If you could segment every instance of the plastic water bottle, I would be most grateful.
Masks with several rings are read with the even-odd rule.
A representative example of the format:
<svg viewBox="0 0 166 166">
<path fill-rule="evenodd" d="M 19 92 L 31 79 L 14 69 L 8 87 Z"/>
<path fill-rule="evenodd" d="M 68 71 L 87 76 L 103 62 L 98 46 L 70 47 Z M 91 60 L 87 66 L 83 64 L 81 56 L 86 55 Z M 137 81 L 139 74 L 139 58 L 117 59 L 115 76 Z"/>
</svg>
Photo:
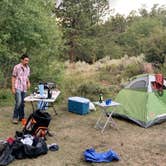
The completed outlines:
<svg viewBox="0 0 166 166">
<path fill-rule="evenodd" d="M 99 96 L 99 103 L 102 103 L 103 101 L 103 94 L 100 93 Z"/>
</svg>

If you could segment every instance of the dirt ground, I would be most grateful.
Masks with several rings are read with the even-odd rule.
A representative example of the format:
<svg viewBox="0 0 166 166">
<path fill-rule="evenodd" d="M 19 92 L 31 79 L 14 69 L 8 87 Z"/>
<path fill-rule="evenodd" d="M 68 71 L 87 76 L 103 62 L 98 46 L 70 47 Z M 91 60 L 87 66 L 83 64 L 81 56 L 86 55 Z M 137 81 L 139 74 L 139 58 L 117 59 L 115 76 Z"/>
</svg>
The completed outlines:
<svg viewBox="0 0 166 166">
<path fill-rule="evenodd" d="M 118 126 L 118 130 L 110 126 L 108 126 L 102 135 L 99 129 L 98 131 L 94 126 L 100 113 L 99 109 L 86 115 L 82 116 L 68 112 L 66 107 L 61 108 L 60 105 L 57 109 L 58 115 L 54 116 L 51 109 L 47 110 L 52 114 L 52 119 L 51 123 L 49 127 L 51 131 L 54 135 L 53 137 L 47 137 L 47 144 L 56 143 L 60 146 L 59 151 L 53 152 L 49 151 L 48 154 L 39 157 L 34 159 L 30 159 L 16 160 L 9 165 L 14 166 L 79 166 L 135 166 L 166 166 L 166 122 L 159 125 L 156 125 L 147 129 L 142 128 L 132 123 L 122 120 L 114 119 Z M 88 163 L 84 161 L 83 152 L 90 147 L 94 147 L 97 152 L 107 151 L 107 150 L 111 149 L 118 153 L 120 157 L 120 161 L 116 161 L 108 163 Z M 15 125 L 11 123 L 11 119 L 12 107 L 7 107 L 3 108 L 0 108 L 0 140 L 4 140 L 9 137 L 13 137 L 16 130 L 20 131 L 22 128 L 21 124 Z M 26 117 L 30 112 L 30 106 L 26 106 Z"/>
</svg>

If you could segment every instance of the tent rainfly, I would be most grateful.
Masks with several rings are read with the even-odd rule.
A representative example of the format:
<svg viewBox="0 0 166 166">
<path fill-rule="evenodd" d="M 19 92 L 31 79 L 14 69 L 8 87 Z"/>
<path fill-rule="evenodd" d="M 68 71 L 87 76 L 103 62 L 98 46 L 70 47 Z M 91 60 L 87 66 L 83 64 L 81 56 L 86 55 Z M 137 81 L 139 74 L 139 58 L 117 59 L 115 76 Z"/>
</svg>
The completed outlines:
<svg viewBox="0 0 166 166">
<path fill-rule="evenodd" d="M 149 127 L 157 123 L 162 123 L 160 122 L 166 121 L 166 82 L 162 77 L 162 89 L 158 89 L 154 88 L 154 83 L 156 83 L 157 75 L 143 74 L 145 75 L 139 75 L 135 77 L 133 77 L 129 83 L 119 92 L 116 98 L 117 102 L 121 103 L 121 106 L 116 108 L 117 109 L 115 115 L 115 116 L 119 116 L 133 121 L 139 125 L 145 128 Z"/>
</svg>

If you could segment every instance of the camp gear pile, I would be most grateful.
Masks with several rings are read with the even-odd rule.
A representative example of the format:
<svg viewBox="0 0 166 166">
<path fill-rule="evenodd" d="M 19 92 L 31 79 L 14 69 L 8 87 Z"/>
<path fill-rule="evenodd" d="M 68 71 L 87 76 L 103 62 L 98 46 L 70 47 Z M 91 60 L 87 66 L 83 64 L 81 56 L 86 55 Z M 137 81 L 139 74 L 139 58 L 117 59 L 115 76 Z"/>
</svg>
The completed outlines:
<svg viewBox="0 0 166 166">
<path fill-rule="evenodd" d="M 40 155 L 44 155 L 45 154 L 50 150 L 55 151 L 59 149 L 59 145 L 53 144 L 48 146 L 45 141 L 46 139 L 46 135 L 48 131 L 48 127 L 51 120 L 51 116 L 46 112 L 44 112 L 40 110 L 35 110 L 29 117 L 22 131 L 16 131 L 15 136 L 14 138 L 10 137 L 6 140 L 0 142 L 0 166 L 4 166 L 9 164 L 10 163 L 15 159 L 34 158 Z"/>
</svg>

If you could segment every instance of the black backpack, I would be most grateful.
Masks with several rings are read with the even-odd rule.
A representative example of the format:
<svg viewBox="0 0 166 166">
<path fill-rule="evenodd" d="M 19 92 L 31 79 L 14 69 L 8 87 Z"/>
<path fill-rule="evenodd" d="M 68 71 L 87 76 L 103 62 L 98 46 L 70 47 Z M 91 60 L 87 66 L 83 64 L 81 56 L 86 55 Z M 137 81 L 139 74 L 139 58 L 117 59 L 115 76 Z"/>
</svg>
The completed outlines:
<svg viewBox="0 0 166 166">
<path fill-rule="evenodd" d="M 35 111 L 31 114 L 30 115 L 28 118 L 26 123 L 23 129 L 23 133 L 26 134 L 30 134 L 37 137 L 45 137 L 45 135 L 46 135 L 48 131 L 48 127 L 51 120 L 51 117 L 49 113 L 41 110 L 37 110 Z"/>
</svg>

